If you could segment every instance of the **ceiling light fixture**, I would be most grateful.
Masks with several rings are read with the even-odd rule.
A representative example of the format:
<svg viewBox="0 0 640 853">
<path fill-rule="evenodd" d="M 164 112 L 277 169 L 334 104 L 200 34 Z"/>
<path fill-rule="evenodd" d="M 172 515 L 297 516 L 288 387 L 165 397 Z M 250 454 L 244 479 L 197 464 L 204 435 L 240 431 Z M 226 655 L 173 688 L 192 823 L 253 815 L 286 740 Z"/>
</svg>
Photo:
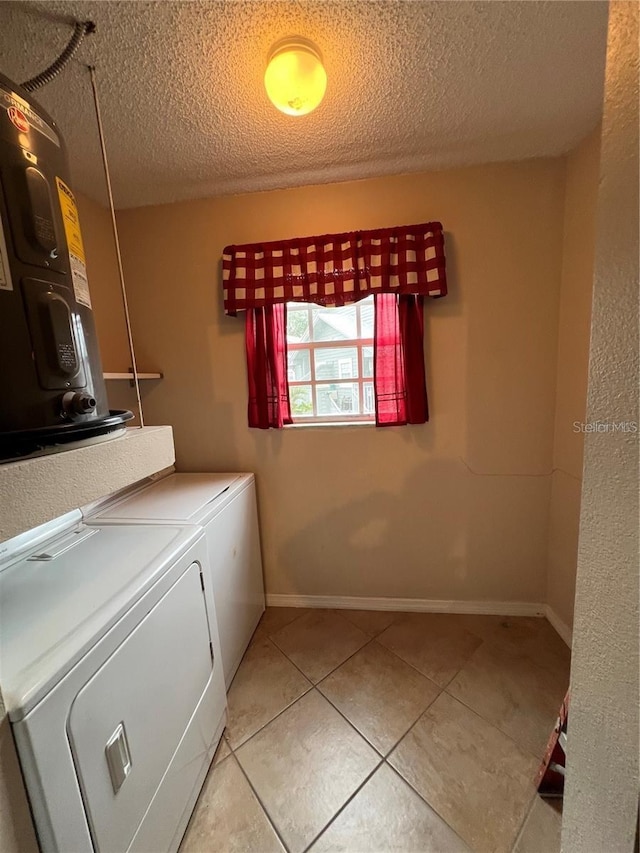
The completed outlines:
<svg viewBox="0 0 640 853">
<path fill-rule="evenodd" d="M 294 37 L 281 40 L 274 45 L 269 54 L 264 81 L 268 97 L 277 108 L 285 114 L 296 116 L 308 114 L 318 106 L 323 99 L 326 89 L 327 77 L 318 48 L 311 42 L 301 37 Z"/>
</svg>

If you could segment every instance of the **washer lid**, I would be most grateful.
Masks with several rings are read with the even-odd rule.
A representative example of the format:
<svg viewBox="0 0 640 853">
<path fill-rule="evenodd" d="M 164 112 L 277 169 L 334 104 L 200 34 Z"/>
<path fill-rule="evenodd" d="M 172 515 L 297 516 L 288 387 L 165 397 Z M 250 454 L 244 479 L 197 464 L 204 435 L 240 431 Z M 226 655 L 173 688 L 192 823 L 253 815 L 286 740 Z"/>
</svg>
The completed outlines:
<svg viewBox="0 0 640 853">
<path fill-rule="evenodd" d="M 161 520 L 191 520 L 201 510 L 223 495 L 243 475 L 235 473 L 225 474 L 182 473 L 171 475 L 120 501 L 99 514 L 96 520 L 132 520 L 136 519 Z"/>
<path fill-rule="evenodd" d="M 78 526 L 40 544 L 0 572 L 0 683 L 5 704 L 12 720 L 24 716 L 177 560 L 203 532 L 195 526 L 166 525 Z"/>
</svg>

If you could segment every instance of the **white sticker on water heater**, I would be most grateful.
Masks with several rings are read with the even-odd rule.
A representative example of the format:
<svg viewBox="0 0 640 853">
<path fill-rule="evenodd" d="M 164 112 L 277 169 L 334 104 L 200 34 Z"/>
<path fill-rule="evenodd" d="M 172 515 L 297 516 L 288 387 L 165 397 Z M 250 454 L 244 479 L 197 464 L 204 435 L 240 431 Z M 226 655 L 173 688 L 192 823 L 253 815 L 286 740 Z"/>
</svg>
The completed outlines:
<svg viewBox="0 0 640 853">
<path fill-rule="evenodd" d="M 0 290 L 12 291 L 13 287 L 7 249 L 2 224 L 0 220 Z"/>
<path fill-rule="evenodd" d="M 73 289 L 75 297 L 77 302 L 89 308 L 92 307 L 88 282 L 85 261 L 70 251 L 69 255 Z"/>
</svg>

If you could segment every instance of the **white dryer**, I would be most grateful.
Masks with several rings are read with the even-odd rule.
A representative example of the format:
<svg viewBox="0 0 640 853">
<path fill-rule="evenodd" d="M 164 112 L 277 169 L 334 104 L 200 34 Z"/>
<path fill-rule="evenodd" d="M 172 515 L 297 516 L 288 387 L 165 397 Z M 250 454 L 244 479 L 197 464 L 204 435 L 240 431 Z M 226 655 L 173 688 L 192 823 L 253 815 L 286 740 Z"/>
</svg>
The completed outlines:
<svg viewBox="0 0 640 853">
<path fill-rule="evenodd" d="M 217 616 L 225 681 L 228 689 L 265 607 L 265 601 L 254 475 L 245 473 L 214 474 L 202 473 L 175 473 L 158 480 L 148 481 L 92 510 L 87 522 L 146 523 L 150 521 L 163 524 L 177 521 L 195 523 L 202 526 L 206 533 L 210 573 Z"/>
<path fill-rule="evenodd" d="M 84 525 L 79 510 L 0 546 L 0 684 L 17 746 L 41 850 L 63 853 L 146 851 L 161 853 L 177 849 L 226 721 L 226 698 L 204 533 L 195 525 Z"/>
</svg>

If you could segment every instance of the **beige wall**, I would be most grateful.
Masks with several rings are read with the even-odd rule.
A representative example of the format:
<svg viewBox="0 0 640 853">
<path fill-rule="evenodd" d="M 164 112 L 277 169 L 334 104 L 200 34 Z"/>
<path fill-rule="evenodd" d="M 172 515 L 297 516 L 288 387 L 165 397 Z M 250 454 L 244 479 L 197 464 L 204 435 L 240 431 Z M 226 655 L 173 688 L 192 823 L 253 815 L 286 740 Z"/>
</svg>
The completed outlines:
<svg viewBox="0 0 640 853">
<path fill-rule="evenodd" d="M 110 210 L 78 192 L 77 197 L 84 244 L 87 260 L 87 271 L 103 367 L 107 373 L 128 372 L 131 363 L 124 310 Z M 106 386 L 110 409 L 129 410 L 134 413 L 134 419 L 128 422 L 129 426 L 139 426 L 136 395 L 127 380 L 108 380 Z M 143 385 L 142 394 L 146 390 Z"/>
<path fill-rule="evenodd" d="M 183 203 L 122 211 L 118 220 L 138 358 L 144 369 L 164 371 L 165 379 L 146 395 L 146 421 L 173 424 L 179 470 L 251 470 L 257 472 L 267 589 L 273 593 L 540 602 L 545 599 L 548 513 L 552 461 L 565 170 L 563 159 L 497 165 Z M 441 218 L 445 228 L 451 296 L 427 304 L 426 353 L 432 420 L 428 425 L 380 430 L 373 427 L 301 428 L 265 432 L 247 429 L 243 320 L 223 315 L 220 281 L 220 257 L 226 244 L 423 221 Z"/>
<path fill-rule="evenodd" d="M 595 230 L 595 217 L 598 188 L 601 127 L 599 127 L 568 156 L 567 165 L 558 340 L 558 356 L 553 461 L 550 508 L 547 602 L 557 616 L 570 630 L 573 620 L 584 435 L 574 429 L 574 422 L 584 422 L 586 402 Z"/>
<path fill-rule="evenodd" d="M 568 750 L 568 769 L 563 822 L 562 848 L 565 853 L 632 853 L 638 818 L 639 747 L 638 572 L 638 438 L 637 432 L 594 432 L 586 435 L 581 514 Z M 600 184 L 598 208 L 587 412 L 588 422 L 621 423 L 638 421 L 638 186 L 638 95 L 638 5 L 634 2 L 612 2 L 610 12 Z"/>
<path fill-rule="evenodd" d="M 118 274 L 117 260 L 110 211 L 87 196 L 77 193 L 77 199 L 87 262 L 87 272 L 104 370 L 111 372 L 126 372 L 131 364 L 129 354 L 124 311 Z"/>
</svg>

